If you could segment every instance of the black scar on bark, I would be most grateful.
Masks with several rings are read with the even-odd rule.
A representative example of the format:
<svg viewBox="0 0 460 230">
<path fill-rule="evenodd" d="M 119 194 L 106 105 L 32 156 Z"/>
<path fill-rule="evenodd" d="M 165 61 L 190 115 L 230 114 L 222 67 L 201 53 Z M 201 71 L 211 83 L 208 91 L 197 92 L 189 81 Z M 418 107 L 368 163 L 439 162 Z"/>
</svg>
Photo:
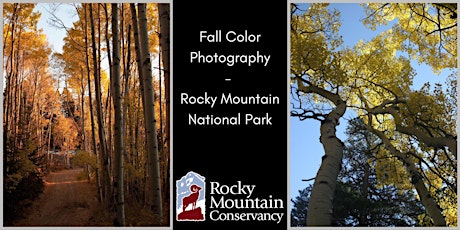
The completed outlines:
<svg viewBox="0 0 460 230">
<path fill-rule="evenodd" d="M 320 181 L 317 183 L 322 184 L 328 184 L 328 182 L 326 181 Z"/>
<path fill-rule="evenodd" d="M 328 156 L 326 154 L 322 156 L 322 161 L 324 161 Z"/>
<path fill-rule="evenodd" d="M 415 175 L 411 177 L 411 180 L 414 185 L 419 181 L 419 178 Z"/>
</svg>

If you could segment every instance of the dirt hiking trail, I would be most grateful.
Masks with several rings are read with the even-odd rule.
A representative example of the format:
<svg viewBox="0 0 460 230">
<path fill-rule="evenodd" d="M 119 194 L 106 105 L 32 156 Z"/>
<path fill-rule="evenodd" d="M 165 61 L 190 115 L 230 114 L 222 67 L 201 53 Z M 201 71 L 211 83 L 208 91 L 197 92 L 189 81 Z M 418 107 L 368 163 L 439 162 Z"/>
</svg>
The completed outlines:
<svg viewBox="0 0 460 230">
<path fill-rule="evenodd" d="M 91 184 L 86 180 L 76 180 L 82 169 L 69 169 L 50 173 L 45 178 L 45 188 L 43 193 L 30 207 L 25 210 L 25 214 L 26 218 L 17 221 L 13 226 L 89 226 L 92 212 L 98 205 L 96 194 L 96 189 L 95 185 Z"/>
</svg>

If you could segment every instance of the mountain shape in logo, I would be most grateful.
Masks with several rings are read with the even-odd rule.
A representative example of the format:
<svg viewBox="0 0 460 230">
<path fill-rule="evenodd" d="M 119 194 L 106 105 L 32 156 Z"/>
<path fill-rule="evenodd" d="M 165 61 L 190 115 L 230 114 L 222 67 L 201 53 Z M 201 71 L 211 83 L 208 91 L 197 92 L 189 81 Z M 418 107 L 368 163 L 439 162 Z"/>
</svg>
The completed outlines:
<svg viewBox="0 0 460 230">
<path fill-rule="evenodd" d="M 205 219 L 205 177 L 202 176 L 194 172 L 189 172 L 179 180 L 176 181 L 176 208 L 177 214 L 176 219 L 179 221 L 204 221 Z"/>
</svg>

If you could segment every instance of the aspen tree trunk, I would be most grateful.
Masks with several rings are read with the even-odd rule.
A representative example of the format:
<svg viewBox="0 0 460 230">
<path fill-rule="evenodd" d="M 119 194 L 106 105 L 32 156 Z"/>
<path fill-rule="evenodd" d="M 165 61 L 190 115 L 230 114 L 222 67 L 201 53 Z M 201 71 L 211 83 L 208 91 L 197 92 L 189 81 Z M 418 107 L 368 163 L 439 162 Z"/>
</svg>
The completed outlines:
<svg viewBox="0 0 460 230">
<path fill-rule="evenodd" d="M 168 3 L 159 3 L 158 8 L 160 31 L 160 36 L 159 43 L 161 51 L 161 59 L 163 67 L 163 73 L 165 85 L 165 106 L 166 114 L 165 134 L 165 138 L 164 143 L 162 140 L 162 146 L 164 159 L 163 163 L 166 173 L 163 174 L 164 185 L 163 190 L 168 192 L 169 188 L 169 179 L 167 178 L 169 174 L 169 166 L 170 132 L 170 48 L 170 6 Z M 159 116 L 163 116 L 162 112 Z"/>
<path fill-rule="evenodd" d="M 343 102 L 338 105 L 326 118 L 321 124 L 320 129 L 320 140 L 323 146 L 325 153 L 320 168 L 317 173 L 311 194 L 309 206 L 308 205 L 307 222 L 307 226 L 327 226 L 332 224 L 332 204 L 338 175 L 341 167 L 343 155 L 344 145 L 342 141 L 336 137 L 336 129 L 339 120 L 343 115 L 347 105 Z"/>
<path fill-rule="evenodd" d="M 21 40 L 22 28 L 19 28 L 18 34 L 17 45 L 17 49 L 15 49 L 13 61 L 12 72 L 11 76 L 13 76 L 14 82 L 12 86 L 12 92 L 10 100 L 11 104 L 11 108 L 10 112 L 11 118 L 7 125 L 11 125 L 10 129 L 11 133 L 10 137 L 13 141 L 12 144 L 15 148 L 20 147 L 18 144 L 18 137 L 17 133 L 18 129 L 18 110 L 20 102 L 19 103 L 20 98 L 19 83 L 20 74 L 19 70 L 20 60 L 20 52 L 21 52 L 20 48 Z"/>
<path fill-rule="evenodd" d="M 393 145 L 384 133 L 366 124 L 367 129 L 378 136 L 383 142 L 391 154 L 395 156 L 402 161 L 406 169 L 409 173 L 411 181 L 415 188 L 419 196 L 421 201 L 425 208 L 427 212 L 433 220 L 435 226 L 446 226 L 446 222 L 441 209 L 431 195 L 429 191 L 424 184 L 422 175 L 420 174 L 413 161 L 410 154 L 404 154 L 397 149 Z"/>
<path fill-rule="evenodd" d="M 144 74 L 142 83 L 144 86 L 144 98 L 145 106 L 144 110 L 146 115 L 145 120 L 147 143 L 148 177 L 149 175 L 148 182 L 149 191 L 148 198 L 148 204 L 155 214 L 162 216 L 162 208 L 159 167 L 158 154 L 158 148 L 156 128 L 156 122 L 154 114 L 155 109 L 154 106 L 154 94 L 152 82 L 152 74 L 148 40 L 148 35 L 146 11 L 146 3 L 138 3 L 139 19 L 139 40 L 142 65 Z"/>
<path fill-rule="evenodd" d="M 142 82 L 144 78 L 143 75 L 143 65 L 141 61 L 141 56 L 139 36 L 139 28 L 138 24 L 136 8 L 134 3 L 131 3 L 130 5 L 132 21 L 133 25 L 133 31 L 135 47 L 136 61 L 138 65 L 138 72 L 140 83 L 141 98 L 142 102 L 142 107 L 145 108 L 144 95 L 143 97 L 144 91 L 144 86 Z M 145 115 L 145 110 L 144 112 L 144 117 Z"/>
<path fill-rule="evenodd" d="M 139 30 L 137 16 L 136 8 L 134 3 L 130 4 L 131 15 L 133 27 L 133 34 L 135 47 L 136 61 L 138 68 L 137 67 L 140 84 L 139 84 L 141 103 L 142 101 L 142 106 L 143 110 L 144 118 L 146 117 L 144 93 L 143 78 L 144 80 L 143 74 L 144 76 L 143 69 L 143 65 L 141 61 L 141 57 L 139 37 Z M 148 175 L 147 175 L 140 181 L 142 181 L 144 186 L 144 191 L 145 189 L 143 196 L 144 203 L 148 203 L 146 197 L 147 191 L 148 193 L 147 179 Z M 136 135 L 136 141 L 138 147 L 140 143 L 141 144 L 139 140 L 139 130 L 138 128 Z M 139 118 L 137 121 L 137 126 L 139 126 Z M 142 144 L 146 145 L 146 141 L 144 140 Z"/>
<path fill-rule="evenodd" d="M 10 53 L 6 62 L 6 73 L 7 71 L 6 80 L 5 96 L 4 101 L 4 115 L 5 123 L 3 133 L 4 131 L 4 140 L 8 140 L 8 138 L 11 138 L 11 131 L 13 126 L 11 125 L 12 107 L 13 103 L 12 94 L 13 94 L 12 89 L 13 79 L 15 66 L 14 63 L 16 51 L 14 44 L 16 40 L 15 36 L 16 34 L 16 25 L 18 16 L 20 9 L 18 2 L 13 4 L 14 9 L 11 21 L 11 31 L 7 31 L 11 33 L 11 48 Z M 4 38 L 4 43 L 6 40 L 6 35 Z M 5 50 L 5 44 L 2 50 Z M 4 143 L 5 145 L 8 143 Z"/>
<path fill-rule="evenodd" d="M 111 161 L 113 153 L 112 148 L 112 142 L 113 144 L 112 137 L 112 126 L 109 124 L 112 124 L 112 116 L 111 111 L 112 103 L 107 103 L 108 119 L 108 133 L 109 143 L 111 143 L 111 147 L 107 154 L 109 155 L 106 163 L 107 163 L 107 170 L 112 170 L 113 168 L 113 161 Z M 109 33 L 109 17 L 108 10 L 109 4 L 105 3 L 103 9 L 104 7 L 105 19 L 106 17 L 105 32 L 105 37 L 107 49 L 107 55 L 108 63 L 111 68 L 112 65 L 112 55 L 110 43 L 109 38 L 111 36 Z M 111 98 L 111 90 L 109 86 L 109 89 L 107 93 L 107 98 Z M 112 200 L 112 187 L 110 187 L 110 194 L 109 200 Z M 109 71 L 110 78 L 112 78 L 112 71 Z M 109 182 L 109 186 L 111 186 L 110 181 L 107 182 Z M 109 101 L 108 99 L 107 102 Z"/>
<path fill-rule="evenodd" d="M 120 43 L 118 27 L 118 3 L 112 3 L 112 21 L 113 63 L 112 70 L 113 72 L 111 81 L 113 104 L 115 116 L 114 127 L 114 154 L 115 176 L 114 185 L 116 212 L 116 223 L 120 226 L 125 226 L 124 200 L 123 181 L 123 158 L 124 144 L 123 139 L 124 129 L 123 127 L 122 100 L 120 85 Z"/>
<path fill-rule="evenodd" d="M 132 125 L 132 120 L 128 114 L 131 113 L 130 104 L 132 103 L 130 99 L 129 93 L 130 81 L 130 71 L 131 49 L 131 25 L 128 25 L 127 34 L 127 39 L 126 50 L 127 48 L 126 60 L 123 56 L 124 63 L 125 62 L 123 66 L 125 79 L 124 80 L 123 106 L 124 122 L 126 135 L 127 145 L 126 149 L 124 152 L 126 162 L 132 166 L 132 146 L 134 142 L 133 140 L 133 136 L 128 134 L 130 134 L 129 129 L 129 125 L 133 126 Z M 129 197 L 132 185 L 132 179 L 126 182 L 127 193 Z M 126 172 L 127 175 L 126 178 L 131 178 L 130 172 Z M 121 12 L 125 12 L 123 7 Z M 129 148 L 129 152 L 127 151 Z M 129 123 L 128 121 L 129 118 Z"/>
<path fill-rule="evenodd" d="M 334 103 L 336 107 L 331 111 L 321 123 L 320 130 L 321 135 L 320 140 L 324 148 L 325 154 L 322 158 L 322 162 L 315 178 L 315 181 L 311 193 L 307 216 L 307 226 L 330 226 L 332 223 L 332 204 L 338 175 L 340 171 L 342 162 L 344 146 L 343 142 L 336 137 L 336 128 L 339 124 L 339 120 L 344 114 L 346 110 L 346 103 L 338 95 L 313 85 L 306 86 L 298 78 L 297 83 L 299 89 L 306 93 L 315 93 L 325 98 Z"/>
<path fill-rule="evenodd" d="M 85 129 L 85 122 L 84 97 L 85 88 L 84 85 L 84 78 L 83 73 L 82 73 L 80 81 L 81 87 L 80 104 L 81 102 L 81 118 L 82 116 L 81 123 L 81 128 L 83 137 L 83 145 L 84 150 L 88 150 L 87 139 Z M 97 174 L 99 172 L 96 172 L 96 176 Z"/>
<path fill-rule="evenodd" d="M 166 119 L 169 121 L 170 111 L 170 48 L 169 50 L 170 44 L 170 35 L 169 37 L 170 31 L 170 5 L 166 3 L 159 3 L 158 6 L 160 30 L 160 40 L 159 42 L 161 50 L 164 76 L 165 86 L 166 115 Z M 169 149 L 169 135 L 170 131 L 169 122 L 166 123 L 166 129 L 165 127 L 166 135 L 166 145 Z"/>
<path fill-rule="evenodd" d="M 442 136 L 434 136 L 429 133 L 425 132 L 425 127 L 422 125 L 413 125 L 409 127 L 402 125 L 402 119 L 400 114 L 394 106 L 388 106 L 389 104 L 394 103 L 399 103 L 401 102 L 408 103 L 404 100 L 396 100 L 392 101 L 389 101 L 369 110 L 372 114 L 390 114 L 396 118 L 396 130 L 402 133 L 412 136 L 416 137 L 419 141 L 425 144 L 434 148 L 439 148 L 448 147 L 453 156 L 457 159 L 457 136 L 446 133 Z"/>
<path fill-rule="evenodd" d="M 98 131 L 100 144 L 100 148 L 103 162 L 102 167 L 103 179 L 104 183 L 105 191 L 104 190 L 106 201 L 109 195 L 111 190 L 110 187 L 110 176 L 108 160 L 107 148 L 102 111 L 101 89 L 100 82 L 100 71 L 97 59 L 96 46 L 95 32 L 93 12 L 92 3 L 89 3 L 90 22 L 91 28 L 92 57 L 93 61 L 95 89 L 96 103 L 96 112 L 98 124 Z"/>
<path fill-rule="evenodd" d="M 159 52 L 158 57 L 158 72 L 159 84 L 158 82 L 159 88 L 158 98 L 159 106 L 159 115 L 160 122 L 159 127 L 158 138 L 159 154 L 160 168 L 161 188 L 163 200 L 163 205 L 166 205 L 168 203 L 169 191 L 169 180 L 167 180 L 168 176 L 168 169 L 167 164 L 169 155 L 166 150 L 164 132 L 165 124 L 164 126 L 165 121 L 164 117 L 163 92 L 163 82 L 162 71 L 163 73 L 161 61 L 162 57 L 161 52 Z M 164 210 L 167 207 L 163 207 Z"/>
<path fill-rule="evenodd" d="M 96 168 L 96 178 L 98 185 L 98 198 L 100 202 L 104 202 L 105 192 L 107 188 L 108 187 L 102 187 L 101 183 L 100 162 L 100 157 L 99 152 L 97 148 L 96 136 L 95 131 L 95 124 L 93 111 L 92 94 L 90 74 L 89 57 L 88 49 L 89 47 L 88 42 L 87 21 L 86 4 L 84 4 L 85 28 L 85 51 L 86 55 L 85 56 L 87 76 L 88 92 L 89 96 L 89 107 L 90 115 L 92 140 L 93 150 L 96 155 L 96 163 L 97 161 Z"/>
</svg>

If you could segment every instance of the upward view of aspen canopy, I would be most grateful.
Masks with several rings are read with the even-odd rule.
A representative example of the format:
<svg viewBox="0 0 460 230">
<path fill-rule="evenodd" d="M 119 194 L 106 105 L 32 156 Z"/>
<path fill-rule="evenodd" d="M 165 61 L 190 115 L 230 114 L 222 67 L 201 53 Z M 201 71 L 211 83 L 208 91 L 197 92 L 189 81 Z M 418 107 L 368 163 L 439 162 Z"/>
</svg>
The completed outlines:
<svg viewBox="0 0 460 230">
<path fill-rule="evenodd" d="M 5 226 L 170 226 L 170 209 L 169 84 L 170 52 L 169 48 L 170 4 L 122 3 L 3 3 L 3 146 L 3 218 Z M 62 47 L 49 42 L 57 38 L 59 33 L 64 35 L 58 40 Z"/>
<path fill-rule="evenodd" d="M 457 226 L 457 37 L 457 3 L 403 3 L 337 4 L 322 3 L 318 4 L 291 4 L 290 43 L 291 50 L 290 95 L 290 116 L 303 121 L 318 121 L 319 130 L 306 130 L 302 132 L 318 132 L 324 153 L 319 169 L 311 180 L 314 184 L 301 191 L 297 199 L 291 198 L 294 204 L 291 224 L 297 226 L 397 226 L 401 225 L 418 226 Z M 342 33 L 351 27 L 342 27 L 342 22 L 348 20 L 342 14 L 364 12 L 360 22 L 362 30 L 353 29 L 354 36 L 374 32 L 372 36 L 362 37 L 352 44 Z M 338 134 L 339 126 L 348 124 L 346 138 L 340 138 Z M 429 66 L 427 71 L 421 71 L 417 65 Z M 356 12 L 345 12 L 352 4 Z M 304 149 L 302 154 L 313 154 L 310 149 Z M 312 166 L 305 164 L 305 170 Z M 422 84 L 416 88 L 415 82 Z"/>
</svg>

